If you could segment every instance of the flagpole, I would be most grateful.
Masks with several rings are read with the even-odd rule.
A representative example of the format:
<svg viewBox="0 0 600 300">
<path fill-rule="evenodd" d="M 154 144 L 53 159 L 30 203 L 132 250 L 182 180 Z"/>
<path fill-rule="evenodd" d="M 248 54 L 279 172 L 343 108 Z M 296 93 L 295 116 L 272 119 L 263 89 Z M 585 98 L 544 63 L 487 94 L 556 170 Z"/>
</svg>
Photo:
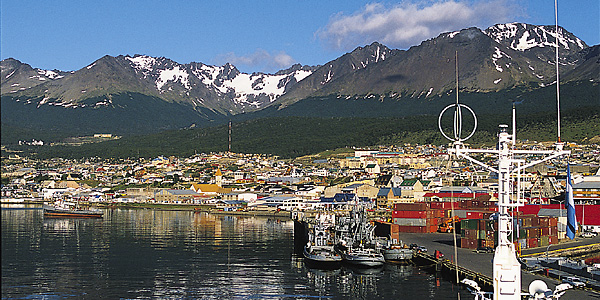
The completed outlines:
<svg viewBox="0 0 600 300">
<path fill-rule="evenodd" d="M 567 223 L 566 234 L 569 239 L 573 240 L 577 231 L 577 224 L 575 208 L 573 196 L 573 190 L 570 171 L 570 166 L 571 165 L 567 164 L 567 177 L 565 198 L 567 213 Z"/>
</svg>

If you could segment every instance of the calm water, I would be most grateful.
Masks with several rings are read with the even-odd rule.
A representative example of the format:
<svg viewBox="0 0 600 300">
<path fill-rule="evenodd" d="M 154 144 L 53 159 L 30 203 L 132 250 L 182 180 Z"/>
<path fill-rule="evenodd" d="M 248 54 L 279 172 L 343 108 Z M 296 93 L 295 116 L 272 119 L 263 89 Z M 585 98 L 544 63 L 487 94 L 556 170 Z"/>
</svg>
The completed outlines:
<svg viewBox="0 0 600 300">
<path fill-rule="evenodd" d="M 106 210 L 103 220 L 45 219 L 41 209 L 2 207 L 2 299 L 9 299 L 199 299 L 307 299 L 318 298 L 343 299 L 457 299 L 457 288 L 448 282 L 439 280 L 411 266 L 386 265 L 384 269 L 365 272 L 343 268 L 335 271 L 322 271 L 305 268 L 301 254 L 295 253 L 293 242 L 293 222 L 273 219 L 249 217 L 231 217 L 180 211 L 130 210 Z M 460 299 L 473 299 L 467 292 L 462 290 Z"/>
</svg>

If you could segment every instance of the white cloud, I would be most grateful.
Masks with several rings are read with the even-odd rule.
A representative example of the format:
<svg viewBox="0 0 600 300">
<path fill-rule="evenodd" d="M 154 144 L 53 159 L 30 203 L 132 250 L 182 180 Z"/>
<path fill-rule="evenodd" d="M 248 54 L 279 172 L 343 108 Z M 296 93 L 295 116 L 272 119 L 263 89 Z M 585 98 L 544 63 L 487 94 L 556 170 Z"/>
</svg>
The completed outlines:
<svg viewBox="0 0 600 300">
<path fill-rule="evenodd" d="M 250 68 L 248 69 L 259 70 L 262 72 L 272 72 L 287 68 L 297 61 L 284 52 L 270 53 L 262 49 L 259 49 L 255 52 L 245 56 L 239 56 L 232 52 L 221 55 L 215 59 L 219 65 L 228 62 L 241 69 Z"/>
<path fill-rule="evenodd" d="M 335 49 L 348 51 L 356 47 L 377 41 L 393 48 L 400 48 L 404 49 L 436 36 L 443 32 L 449 32 L 475 26 L 484 29 L 494 24 L 507 22 L 517 14 L 523 11 L 511 0 L 477 0 L 475 1 L 441 1 L 417 2 L 405 1 L 398 5 L 391 7 L 387 7 L 383 4 L 377 3 L 368 4 L 358 11 L 350 15 L 338 14 L 332 17 L 327 25 L 315 34 L 327 45 Z"/>
</svg>

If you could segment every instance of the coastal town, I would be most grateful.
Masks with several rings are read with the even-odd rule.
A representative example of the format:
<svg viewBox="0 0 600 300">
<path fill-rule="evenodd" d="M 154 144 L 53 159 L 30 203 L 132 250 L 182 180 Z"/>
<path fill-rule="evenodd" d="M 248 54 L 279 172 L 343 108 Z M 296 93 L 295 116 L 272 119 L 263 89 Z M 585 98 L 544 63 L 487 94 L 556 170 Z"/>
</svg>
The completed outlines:
<svg viewBox="0 0 600 300">
<path fill-rule="evenodd" d="M 319 155 L 290 159 L 260 154 L 220 153 L 198 154 L 188 158 L 164 157 L 129 159 L 107 159 L 93 158 L 73 160 L 57 158 L 42 161 L 20 157 L 16 153 L 2 159 L 2 202 L 18 202 L 28 198 L 49 202 L 54 199 L 66 197 L 96 204 L 133 204 L 204 205 L 218 210 L 237 211 L 286 211 L 323 209 L 356 197 L 381 213 L 385 219 L 392 221 L 394 207 L 399 204 L 443 202 L 475 200 L 485 201 L 487 208 L 496 201 L 498 185 L 494 174 L 468 162 L 452 159 L 442 145 L 406 145 L 373 149 L 349 149 L 323 158 Z M 519 191 L 526 204 L 560 204 L 565 185 L 567 161 L 572 175 L 575 205 L 600 205 L 600 148 L 597 144 L 585 145 L 568 144 L 572 153 L 569 159 L 559 159 L 529 168 L 515 180 L 514 192 Z M 524 149 L 543 149 L 551 147 L 551 143 L 524 142 L 519 146 Z M 590 222 L 581 222 L 590 229 L 600 230 L 600 224 L 593 223 L 589 213 Z M 444 215 L 436 223 L 443 223 Z"/>
<path fill-rule="evenodd" d="M 219 153 L 204 153 L 185 158 L 161 156 L 149 159 L 102 159 L 98 158 L 37 160 L 21 157 L 14 153 L 2 158 L 2 204 L 49 204 L 64 200 L 102 208 L 149 208 L 171 210 L 189 210 L 221 214 L 256 215 L 291 218 L 299 225 L 294 227 L 295 240 L 300 238 L 300 244 L 314 245 L 304 249 L 307 262 L 313 261 L 321 267 L 329 259 L 337 266 L 342 260 L 369 265 L 382 265 L 392 255 L 401 260 L 409 259 L 418 264 L 439 264 L 443 273 L 458 268 L 446 259 L 440 249 L 447 252 L 450 248 L 431 242 L 435 240 L 448 240 L 455 231 L 459 238 L 457 246 L 475 262 L 482 259 L 470 253 L 491 253 L 498 245 L 499 224 L 498 175 L 468 161 L 456 159 L 445 146 L 405 144 L 401 146 L 364 149 L 344 149 L 293 159 L 287 159 L 263 154 Z M 565 196 L 567 173 L 571 178 L 578 226 L 577 235 L 585 255 L 598 252 L 594 245 L 600 230 L 600 147 L 594 144 L 588 145 L 566 144 L 572 155 L 533 166 L 513 175 L 511 188 L 522 204 L 513 211 L 514 234 L 510 236 L 525 268 L 559 279 L 574 274 L 586 278 L 587 286 L 597 289 L 597 267 L 588 268 L 596 261 L 581 263 L 562 258 L 541 261 L 525 257 L 545 249 L 568 246 Z M 365 208 L 370 224 L 358 219 L 348 226 L 367 226 L 365 233 L 371 232 L 387 241 L 380 258 L 367 262 L 359 256 L 352 257 L 349 252 L 342 257 L 333 256 L 339 251 L 326 248 L 330 229 L 323 227 L 329 221 L 314 221 L 332 214 L 353 215 L 357 206 Z M 463 262 L 461 276 L 474 279 L 484 286 L 491 285 L 489 268 L 480 268 L 488 263 Z M 541 150 L 552 149 L 553 143 L 521 142 L 518 148 Z M 493 163 L 495 157 L 482 155 L 479 159 Z M 526 162 L 540 158 L 532 155 L 519 158 Z M 524 280 L 528 283 L 536 279 L 535 275 L 525 275 Z M 419 242 L 409 248 L 401 239 Z M 325 242 L 312 239 L 321 231 Z M 318 258 L 323 251 L 331 254 L 332 258 Z M 426 247 L 435 247 L 435 254 L 429 255 Z M 393 243 L 400 244 L 400 248 L 392 248 Z M 356 242 L 355 236 L 350 238 L 349 243 Z M 568 253 L 572 247 L 557 253 Z M 336 230 L 345 230 L 337 225 Z"/>
</svg>

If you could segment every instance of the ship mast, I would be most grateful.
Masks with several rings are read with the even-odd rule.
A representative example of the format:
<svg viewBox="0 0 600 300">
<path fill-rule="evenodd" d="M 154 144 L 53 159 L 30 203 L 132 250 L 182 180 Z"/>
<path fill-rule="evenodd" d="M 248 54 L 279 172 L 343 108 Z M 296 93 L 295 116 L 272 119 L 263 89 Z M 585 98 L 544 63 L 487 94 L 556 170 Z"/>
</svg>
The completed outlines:
<svg viewBox="0 0 600 300">
<path fill-rule="evenodd" d="M 448 149 L 448 153 L 460 159 L 464 159 L 494 173 L 498 174 L 498 244 L 496 248 L 493 263 L 493 279 L 494 285 L 493 300 L 521 300 L 521 266 L 516 256 L 515 246 L 510 239 L 514 237 L 511 209 L 523 206 L 519 191 L 511 198 L 511 175 L 518 175 L 524 169 L 561 156 L 570 154 L 570 151 L 563 150 L 563 143 L 555 143 L 555 149 L 549 150 L 516 150 L 516 114 L 513 106 L 512 134 L 508 134 L 508 125 L 499 125 L 497 149 L 469 149 L 462 143 L 473 135 L 477 126 L 477 119 L 473 110 L 467 106 L 459 103 L 457 98 L 457 102 L 449 105 L 443 109 L 438 118 L 438 127 L 443 136 L 453 142 L 452 147 Z M 471 113 L 475 122 L 471 133 L 465 138 L 461 138 L 462 124 L 462 114 L 460 110 L 464 109 Z M 442 115 L 450 108 L 455 108 L 454 116 L 453 133 L 452 137 L 446 134 L 442 127 Z M 497 166 L 492 166 L 487 164 L 472 157 L 471 154 L 489 154 L 497 156 Z M 542 158 L 528 163 L 520 157 L 528 157 L 537 156 Z M 478 295 L 486 299 L 477 285 Z M 469 285 L 474 286 L 471 281 Z"/>
</svg>

